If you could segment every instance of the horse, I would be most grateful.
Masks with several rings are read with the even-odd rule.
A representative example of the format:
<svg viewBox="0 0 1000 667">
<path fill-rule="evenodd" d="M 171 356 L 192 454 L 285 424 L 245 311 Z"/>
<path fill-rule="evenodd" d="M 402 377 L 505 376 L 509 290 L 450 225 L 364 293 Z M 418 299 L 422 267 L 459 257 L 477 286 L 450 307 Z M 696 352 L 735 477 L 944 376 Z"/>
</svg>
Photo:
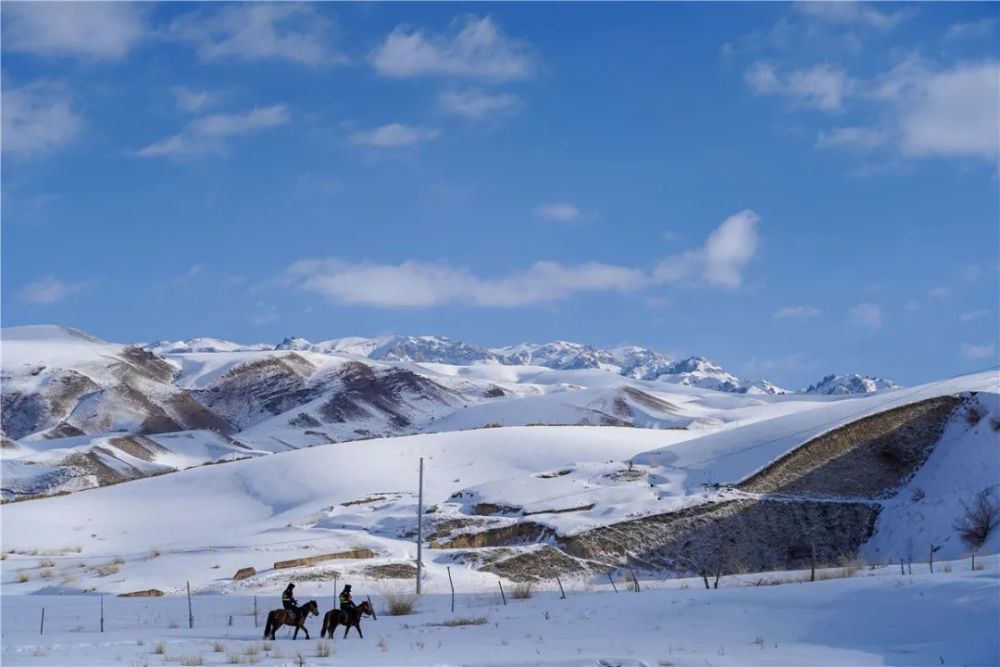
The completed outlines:
<svg viewBox="0 0 1000 667">
<path fill-rule="evenodd" d="M 310 613 L 316 616 L 320 615 L 317 601 L 311 600 L 296 610 L 280 609 L 271 610 L 268 614 L 263 639 L 275 640 L 275 631 L 284 625 L 294 626 L 295 630 L 292 638 L 296 640 L 299 629 L 304 632 L 307 640 L 310 638 L 305 623 Z"/>
<path fill-rule="evenodd" d="M 352 627 L 356 628 L 359 635 L 363 640 L 363 635 L 360 628 L 360 622 L 362 615 L 367 616 L 371 616 L 375 613 L 368 601 L 362 601 L 352 613 L 339 609 L 335 609 L 330 611 L 325 614 L 321 632 L 321 638 L 328 636 L 332 639 L 335 628 L 339 625 L 345 625 L 345 631 L 344 638 L 346 639 L 351 628 Z"/>
</svg>

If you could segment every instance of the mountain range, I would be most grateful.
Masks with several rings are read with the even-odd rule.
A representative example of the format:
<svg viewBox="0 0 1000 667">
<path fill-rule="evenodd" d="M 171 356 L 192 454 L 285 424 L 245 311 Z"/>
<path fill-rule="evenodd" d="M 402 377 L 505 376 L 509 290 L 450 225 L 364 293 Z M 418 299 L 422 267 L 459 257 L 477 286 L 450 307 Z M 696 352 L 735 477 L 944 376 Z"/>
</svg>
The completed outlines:
<svg viewBox="0 0 1000 667">
<path fill-rule="evenodd" d="M 601 348 L 563 341 L 487 349 L 440 336 L 343 338 L 314 343 L 289 337 L 277 344 L 242 344 L 210 338 L 128 345 L 107 342 L 68 327 L 44 325 L 2 329 L 2 390 L 3 496 L 9 498 L 98 486 L 202 464 L 351 440 L 486 427 L 544 424 L 606 425 L 661 429 L 711 429 L 742 419 L 740 411 L 767 401 L 813 402 L 825 395 L 865 394 L 895 388 L 891 382 L 863 376 L 830 376 L 798 395 L 765 381 L 746 381 L 701 356 L 676 360 L 642 347 Z"/>
</svg>

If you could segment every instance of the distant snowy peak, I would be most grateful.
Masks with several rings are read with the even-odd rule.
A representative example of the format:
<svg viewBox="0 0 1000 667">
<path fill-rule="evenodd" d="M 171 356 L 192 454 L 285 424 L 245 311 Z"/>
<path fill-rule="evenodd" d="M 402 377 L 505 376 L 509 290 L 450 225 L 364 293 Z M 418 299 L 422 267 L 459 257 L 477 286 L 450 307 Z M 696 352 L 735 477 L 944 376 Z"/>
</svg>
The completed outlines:
<svg viewBox="0 0 1000 667">
<path fill-rule="evenodd" d="M 885 390 L 898 389 L 899 385 L 890 380 L 857 374 L 837 375 L 832 374 L 825 377 L 819 382 L 806 388 L 803 393 L 831 395 L 866 394 Z"/>
<path fill-rule="evenodd" d="M 556 341 L 544 344 L 525 343 L 518 345 L 492 349 L 488 351 L 503 363 L 511 365 L 535 365 L 560 370 L 572 370 L 594 368 L 618 370 L 620 365 L 613 353 L 588 345 L 563 341 Z"/>
<path fill-rule="evenodd" d="M 251 344 L 247 345 L 219 339 L 202 337 L 179 341 L 173 341 L 163 340 L 143 345 L 141 346 L 157 355 L 173 354 L 254 351 L 266 351 L 274 349 L 270 344 Z"/>
<path fill-rule="evenodd" d="M 653 380 L 733 393 L 780 394 L 788 392 L 766 380 L 752 381 L 740 378 L 708 359 L 698 356 L 677 360 L 649 349 L 637 346 L 623 346 L 608 350 L 589 345 L 565 341 L 555 341 L 543 344 L 529 343 L 503 347 L 485 348 L 441 336 L 412 336 L 393 335 L 372 338 L 356 337 L 339 338 L 315 343 L 300 337 L 287 337 L 275 346 L 261 345 L 246 345 L 209 338 L 200 338 L 176 342 L 162 341 L 145 347 L 157 354 L 272 350 L 354 355 L 388 362 L 437 363 L 461 366 L 484 363 L 539 366 L 557 370 L 600 369 L 638 380 Z"/>
</svg>

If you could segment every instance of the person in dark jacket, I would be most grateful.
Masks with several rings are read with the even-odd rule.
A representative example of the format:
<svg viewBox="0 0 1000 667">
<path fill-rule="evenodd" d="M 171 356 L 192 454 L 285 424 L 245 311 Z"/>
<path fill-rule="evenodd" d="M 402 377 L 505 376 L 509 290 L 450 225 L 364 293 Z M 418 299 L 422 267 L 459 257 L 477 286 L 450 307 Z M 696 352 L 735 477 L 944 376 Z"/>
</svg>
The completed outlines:
<svg viewBox="0 0 1000 667">
<path fill-rule="evenodd" d="M 345 584 L 344 588 L 339 597 L 340 609 L 352 615 L 356 608 L 356 606 L 352 599 L 351 590 L 351 584 Z"/>
<path fill-rule="evenodd" d="M 294 597 L 294 583 L 289 583 L 281 597 L 283 606 L 286 610 L 290 610 L 298 613 L 298 608 L 297 603 Z"/>
</svg>

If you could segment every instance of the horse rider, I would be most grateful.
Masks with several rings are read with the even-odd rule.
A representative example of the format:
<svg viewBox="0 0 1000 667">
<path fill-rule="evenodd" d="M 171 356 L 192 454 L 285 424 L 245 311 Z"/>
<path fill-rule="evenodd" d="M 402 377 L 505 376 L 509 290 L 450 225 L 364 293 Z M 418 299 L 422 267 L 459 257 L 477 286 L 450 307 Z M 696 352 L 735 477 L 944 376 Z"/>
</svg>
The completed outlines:
<svg viewBox="0 0 1000 667">
<path fill-rule="evenodd" d="M 346 612 L 351 618 L 356 611 L 356 606 L 352 599 L 351 590 L 351 585 L 346 583 L 339 597 L 340 609 Z"/>
<path fill-rule="evenodd" d="M 292 611 L 298 615 L 298 606 L 294 596 L 294 583 L 289 583 L 285 590 L 283 592 L 281 598 L 284 609 Z"/>
</svg>

